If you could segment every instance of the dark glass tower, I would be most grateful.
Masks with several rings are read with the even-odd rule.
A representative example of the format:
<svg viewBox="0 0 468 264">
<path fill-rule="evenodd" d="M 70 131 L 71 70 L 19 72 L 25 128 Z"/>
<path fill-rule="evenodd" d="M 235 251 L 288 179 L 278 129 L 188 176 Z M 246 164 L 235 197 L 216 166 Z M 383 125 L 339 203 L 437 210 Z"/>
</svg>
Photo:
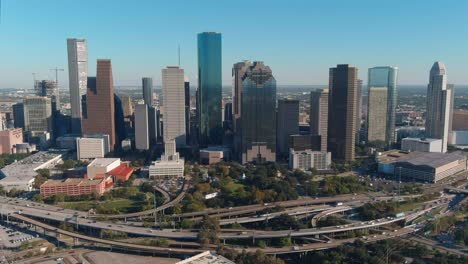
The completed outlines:
<svg viewBox="0 0 468 264">
<path fill-rule="evenodd" d="M 221 37 L 221 33 L 205 32 L 198 34 L 198 101 L 199 131 L 199 145 L 213 145 L 221 143 L 223 134 L 222 125 L 222 76 Z"/>
<path fill-rule="evenodd" d="M 271 69 L 262 62 L 255 62 L 247 70 L 242 80 L 242 108 L 241 129 L 242 163 L 253 162 L 276 161 L 276 81 L 272 74 Z"/>
<path fill-rule="evenodd" d="M 121 141 L 127 138 L 126 132 L 124 118 L 124 113 L 122 101 L 118 95 L 114 93 L 114 110 L 115 108 L 114 115 L 115 132 L 116 138 L 116 146 L 119 147 L 121 146 Z"/>
<path fill-rule="evenodd" d="M 143 77 L 145 78 L 142 78 L 142 83 L 143 95 L 144 103 L 148 106 L 153 106 L 153 83 L 152 78 L 147 77 Z"/>
<path fill-rule="evenodd" d="M 357 81 L 358 69 L 353 67 L 346 65 L 339 65 L 335 68 L 330 68 L 329 85 L 329 100 L 328 123 L 328 148 L 332 155 L 333 159 L 345 161 L 354 161 L 355 157 L 355 143 L 356 129 Z"/>
</svg>

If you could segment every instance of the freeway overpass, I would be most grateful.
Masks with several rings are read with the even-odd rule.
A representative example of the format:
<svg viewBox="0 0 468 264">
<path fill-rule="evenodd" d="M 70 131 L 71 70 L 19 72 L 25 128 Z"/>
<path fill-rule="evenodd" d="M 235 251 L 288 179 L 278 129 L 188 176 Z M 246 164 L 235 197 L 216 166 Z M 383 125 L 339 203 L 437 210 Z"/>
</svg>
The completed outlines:
<svg viewBox="0 0 468 264">
<path fill-rule="evenodd" d="M 47 231 L 55 233 L 57 237 L 58 234 L 67 236 L 84 241 L 107 245 L 112 247 L 119 248 L 141 252 L 146 252 L 153 253 L 164 254 L 191 255 L 202 253 L 205 250 L 193 249 L 174 248 L 162 247 L 156 247 L 117 241 L 98 238 L 84 235 L 77 233 L 64 230 L 44 223 L 24 216 L 16 213 L 12 213 L 9 217 L 14 218 L 18 220 L 35 226 L 40 227 Z"/>
<path fill-rule="evenodd" d="M 322 212 L 314 216 L 311 221 L 312 227 L 316 227 L 317 223 L 320 219 L 329 215 L 347 211 L 351 210 L 354 208 L 347 206 L 340 206 L 338 207 L 332 208 L 328 210 Z"/>
</svg>

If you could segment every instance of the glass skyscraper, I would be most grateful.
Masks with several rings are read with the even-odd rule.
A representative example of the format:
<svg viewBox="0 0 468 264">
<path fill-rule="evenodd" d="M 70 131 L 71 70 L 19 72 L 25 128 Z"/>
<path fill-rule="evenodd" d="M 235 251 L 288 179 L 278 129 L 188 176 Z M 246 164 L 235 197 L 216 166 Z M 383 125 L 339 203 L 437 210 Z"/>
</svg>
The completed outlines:
<svg viewBox="0 0 468 264">
<path fill-rule="evenodd" d="M 242 108 L 241 127 L 242 163 L 255 161 L 259 162 L 270 161 L 276 161 L 276 81 L 272 74 L 271 69 L 262 62 L 254 62 L 246 71 L 242 83 L 242 95 L 241 100 Z"/>
<path fill-rule="evenodd" d="M 223 132 L 222 127 L 222 72 L 221 41 L 221 33 L 205 32 L 198 34 L 198 103 L 197 107 L 199 122 L 199 145 L 206 145 L 220 144 L 222 141 L 222 136 Z"/>
<path fill-rule="evenodd" d="M 389 66 L 387 66 L 370 68 L 368 72 L 368 92 L 369 104 L 368 109 L 367 132 L 368 141 L 372 141 L 379 140 L 384 141 L 387 146 L 391 146 L 395 141 L 394 133 L 395 127 L 395 115 L 397 100 L 397 82 L 398 68 Z"/>
</svg>

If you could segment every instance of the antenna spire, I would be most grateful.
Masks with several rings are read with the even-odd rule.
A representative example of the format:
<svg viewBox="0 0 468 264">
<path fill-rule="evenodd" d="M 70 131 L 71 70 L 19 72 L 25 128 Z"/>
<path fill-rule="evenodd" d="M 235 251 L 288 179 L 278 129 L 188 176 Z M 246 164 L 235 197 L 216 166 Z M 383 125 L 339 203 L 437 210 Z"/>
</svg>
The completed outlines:
<svg viewBox="0 0 468 264">
<path fill-rule="evenodd" d="M 178 46 L 178 64 L 180 68 L 180 43 Z"/>
</svg>

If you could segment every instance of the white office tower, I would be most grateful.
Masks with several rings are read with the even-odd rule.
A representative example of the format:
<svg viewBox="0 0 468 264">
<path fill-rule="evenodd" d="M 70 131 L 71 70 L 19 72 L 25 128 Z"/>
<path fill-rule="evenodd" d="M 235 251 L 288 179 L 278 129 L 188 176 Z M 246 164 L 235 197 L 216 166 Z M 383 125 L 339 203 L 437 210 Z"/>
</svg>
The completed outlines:
<svg viewBox="0 0 468 264">
<path fill-rule="evenodd" d="M 82 97 L 86 95 L 87 87 L 88 68 L 87 47 L 87 41 L 84 39 L 78 39 L 73 38 L 67 39 L 68 59 L 69 83 L 71 111 L 72 125 L 72 133 L 77 134 L 81 134 L 82 106 Z"/>
<path fill-rule="evenodd" d="M 175 140 L 170 140 L 165 143 L 165 153 L 161 156 L 160 160 L 155 161 L 150 165 L 149 170 L 149 177 L 153 179 L 163 180 L 164 179 L 169 179 L 175 177 L 183 177 L 184 173 L 184 159 L 179 157 L 179 153 L 176 152 L 176 144 Z"/>
<path fill-rule="evenodd" d="M 441 152 L 447 152 L 447 146 L 449 139 L 449 135 L 451 131 L 451 116 L 453 108 L 453 86 L 447 84 L 447 77 L 445 65 L 441 62 L 435 62 L 431 69 L 429 82 L 427 92 L 427 109 L 425 131 L 427 138 L 437 138 L 442 139 L 442 145 Z"/>
<path fill-rule="evenodd" d="M 149 132 L 148 125 L 149 127 L 148 118 L 148 106 L 145 104 L 138 104 L 136 105 L 135 106 L 135 113 L 134 111 L 135 119 L 135 145 L 137 150 L 148 150 L 149 148 Z"/>
<path fill-rule="evenodd" d="M 175 140 L 177 147 L 185 146 L 186 142 L 185 113 L 185 94 L 184 71 L 177 66 L 169 66 L 165 69 L 162 69 L 162 83 L 163 103 L 164 133 L 164 142 L 167 142 L 171 140 Z"/>
<path fill-rule="evenodd" d="M 80 160 L 86 160 L 105 157 L 106 152 L 105 147 L 105 142 L 104 138 L 77 138 L 76 141 L 77 155 L 77 159 Z"/>
</svg>

